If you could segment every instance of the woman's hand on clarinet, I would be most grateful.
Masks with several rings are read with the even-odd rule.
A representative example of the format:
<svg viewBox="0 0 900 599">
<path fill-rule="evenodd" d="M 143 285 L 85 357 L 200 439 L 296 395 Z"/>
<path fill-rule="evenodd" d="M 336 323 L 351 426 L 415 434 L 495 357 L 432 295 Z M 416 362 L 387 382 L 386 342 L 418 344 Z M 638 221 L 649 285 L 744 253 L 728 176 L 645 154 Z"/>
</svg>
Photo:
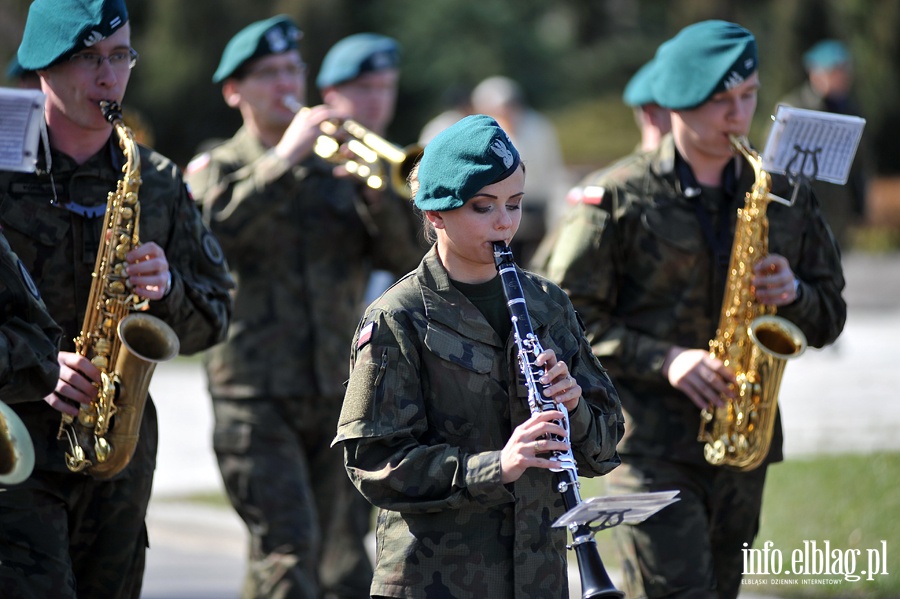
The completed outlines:
<svg viewBox="0 0 900 599">
<path fill-rule="evenodd" d="M 582 389 L 571 375 L 565 362 L 557 360 L 554 350 L 546 348 L 535 360 L 536 366 L 545 366 L 545 373 L 538 381 L 543 385 L 550 385 L 543 389 L 543 393 L 546 397 L 551 398 L 558 404 L 562 404 L 570 413 L 576 408 L 581 397 Z"/>
<path fill-rule="evenodd" d="M 565 416 L 555 409 L 535 414 L 514 429 L 512 435 L 501 452 L 500 462 L 501 472 L 501 482 L 505 484 L 514 482 L 520 478 L 526 469 L 532 467 L 548 469 L 560 466 L 559 462 L 543 457 L 537 457 L 552 451 L 566 451 L 568 447 L 568 440 L 557 441 L 550 438 L 550 434 L 563 438 L 568 433 L 556 422 Z"/>
</svg>

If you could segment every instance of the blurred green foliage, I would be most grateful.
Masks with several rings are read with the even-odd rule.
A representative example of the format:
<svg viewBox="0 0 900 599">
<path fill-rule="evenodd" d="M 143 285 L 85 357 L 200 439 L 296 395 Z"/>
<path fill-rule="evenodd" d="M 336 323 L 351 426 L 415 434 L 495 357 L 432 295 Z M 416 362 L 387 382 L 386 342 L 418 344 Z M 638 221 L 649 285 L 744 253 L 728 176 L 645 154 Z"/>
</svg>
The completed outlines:
<svg viewBox="0 0 900 599">
<path fill-rule="evenodd" d="M 146 115 L 153 127 L 156 148 L 183 165 L 205 139 L 229 137 L 239 125 L 238 113 L 227 108 L 210 78 L 227 39 L 249 22 L 282 13 L 292 16 L 306 33 L 300 45 L 313 82 L 325 51 L 341 37 L 360 31 L 374 31 L 396 37 L 404 47 L 403 70 L 397 115 L 388 136 L 400 146 L 414 141 L 424 123 L 443 109 L 442 99 L 451 87 L 471 87 L 487 76 L 502 74 L 520 81 L 531 104 L 548 115 L 557 124 L 566 159 L 574 168 L 601 166 L 633 149 L 638 137 L 629 113 L 620 103 L 620 93 L 631 74 L 653 54 L 657 46 L 684 26 L 709 17 L 739 22 L 756 33 L 760 47 L 763 86 L 752 139 L 761 146 L 773 103 L 804 79 L 800 55 L 817 40 L 830 36 L 845 40 L 854 54 L 857 74 L 857 94 L 868 121 L 865 140 L 873 148 L 879 173 L 900 173 L 900 104 L 895 102 L 900 84 L 900 0 L 755 0 L 554 0 L 427 0 L 253 0 L 128 0 L 133 30 L 133 44 L 143 56 L 132 78 L 126 102 Z M 30 0 L 4 0 L 0 12 L 0 59 L 6 61 L 15 53 Z M 309 102 L 319 101 L 317 91 L 310 85 Z"/>
</svg>

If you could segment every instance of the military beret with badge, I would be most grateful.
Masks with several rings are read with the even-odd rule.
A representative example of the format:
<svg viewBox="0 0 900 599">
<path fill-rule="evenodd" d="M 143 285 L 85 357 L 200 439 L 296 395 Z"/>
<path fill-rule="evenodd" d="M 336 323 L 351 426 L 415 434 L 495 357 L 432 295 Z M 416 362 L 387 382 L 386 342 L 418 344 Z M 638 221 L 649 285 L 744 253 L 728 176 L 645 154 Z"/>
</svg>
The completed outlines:
<svg viewBox="0 0 900 599">
<path fill-rule="evenodd" d="M 288 15 L 279 15 L 271 18 L 252 23 L 241 30 L 231 38 L 224 49 L 220 62 L 212 78 L 213 83 L 219 83 L 230 77 L 238 75 L 241 68 L 247 63 L 252 60 L 275 54 L 279 54 L 298 49 L 298 43 L 302 36 L 302 32 Z"/>
<path fill-rule="evenodd" d="M 319 90 L 353 80 L 364 74 L 398 67 L 400 59 L 400 48 L 398 42 L 392 38 L 374 33 L 358 33 L 343 39 L 335 44 L 327 53 L 322 63 L 316 82 Z"/>
<path fill-rule="evenodd" d="M 22 41 L 18 49 L 17 56 L 20 67 L 27 71 L 40 70 L 54 65 L 112 35 L 128 21 L 128 14 L 123 0 L 35 0 L 30 6 Z"/>
<path fill-rule="evenodd" d="M 426 146 L 418 167 L 418 187 L 415 194 L 415 206 L 421 210 L 444 211 L 460 208 L 482 188 L 507 178 L 519 167 L 521 160 L 518 152 L 507 134 L 492 117 L 484 115 L 470 115 L 445 129 L 432 139 Z"/>
<path fill-rule="evenodd" d="M 758 69 L 757 45 L 753 34 L 737 24 L 719 20 L 709 20 L 687 26 L 671 39 L 661 45 L 652 61 L 653 66 L 649 75 L 653 99 L 662 107 L 674 110 L 688 110 L 698 107 L 715 95 L 739 85 Z"/>
</svg>

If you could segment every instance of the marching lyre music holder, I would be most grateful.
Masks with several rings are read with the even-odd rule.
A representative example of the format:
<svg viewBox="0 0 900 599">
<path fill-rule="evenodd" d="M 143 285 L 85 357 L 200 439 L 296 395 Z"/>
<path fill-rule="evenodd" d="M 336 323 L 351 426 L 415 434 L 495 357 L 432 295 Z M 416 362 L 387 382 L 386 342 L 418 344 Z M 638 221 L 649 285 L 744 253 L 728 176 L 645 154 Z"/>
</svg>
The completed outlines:
<svg viewBox="0 0 900 599">
<path fill-rule="evenodd" d="M 595 497 L 586 499 L 574 508 L 569 510 L 553 523 L 552 527 L 568 527 L 587 526 L 592 534 L 626 523 L 640 523 L 665 507 L 678 501 L 679 490 Z"/>
<path fill-rule="evenodd" d="M 847 182 L 851 166 L 861 138 L 865 122 L 861 117 L 824 112 L 779 105 L 773 118 L 773 124 L 762 157 L 764 170 L 770 173 L 784 174 L 794 189 L 789 205 L 794 203 L 800 186 L 805 182 L 819 180 L 842 185 Z M 777 201 L 785 201 L 774 196 Z"/>
</svg>

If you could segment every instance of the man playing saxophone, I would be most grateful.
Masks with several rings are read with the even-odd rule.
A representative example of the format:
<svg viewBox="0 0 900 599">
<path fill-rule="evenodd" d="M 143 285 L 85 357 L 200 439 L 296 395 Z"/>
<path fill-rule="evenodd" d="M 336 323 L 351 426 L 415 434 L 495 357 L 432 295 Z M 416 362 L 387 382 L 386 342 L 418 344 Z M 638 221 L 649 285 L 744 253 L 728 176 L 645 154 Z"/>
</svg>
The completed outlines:
<svg viewBox="0 0 900 599">
<path fill-rule="evenodd" d="M 37 0 L 32 3 L 17 58 L 24 68 L 38 72 L 46 99 L 45 115 L 47 132 L 35 173 L 0 172 L 0 221 L 11 246 L 32 276 L 50 314 L 63 330 L 58 359 L 60 371 L 55 390 L 43 399 L 14 405 L 35 443 L 36 465 L 30 479 L 0 494 L 0 596 L 21 598 L 74 597 L 136 598 L 140 595 L 147 537 L 144 519 L 150 496 L 158 437 L 155 410 L 151 401 L 145 402 L 133 458 L 121 474 L 105 481 L 68 470 L 64 454 L 70 447 L 57 439 L 61 413 L 72 415 L 96 397 L 100 369 L 76 351 L 74 339 L 79 336 L 86 311 L 98 309 L 87 304 L 94 280 L 95 259 L 105 234 L 101 232 L 110 192 L 116 190 L 126 156 L 101 109 L 101 102 L 121 102 L 138 55 L 131 45 L 131 27 L 123 0 Z M 195 353 L 223 339 L 231 311 L 231 281 L 219 244 L 203 224 L 174 163 L 147 148 L 139 147 L 142 183 L 138 194 L 140 245 L 124 253 L 121 277 L 136 297 L 149 300 L 147 312 L 169 324 L 179 338 L 181 353 Z"/>
<path fill-rule="evenodd" d="M 373 268 L 384 268 L 399 276 L 415 267 L 421 254 L 405 215 L 409 210 L 401 199 L 366 187 L 354 177 L 336 177 L 336 166 L 313 151 L 323 123 L 353 116 L 326 104 L 298 110 L 296 104 L 305 100 L 306 70 L 299 49 L 300 30 L 290 18 L 282 15 L 247 25 L 228 42 L 212 81 L 221 84 L 224 101 L 242 114 L 243 126 L 227 141 L 190 161 L 187 177 L 208 224 L 221 241 L 238 286 L 235 314 L 226 342 L 207 352 L 206 365 L 215 419 L 213 443 L 229 499 L 250 530 L 249 566 L 242 597 L 270 597 L 269 589 L 278 588 L 284 597 L 367 597 L 373 571 L 364 544 L 371 508 L 354 509 L 361 499 L 344 472 L 340 450 L 328 447 L 336 427 L 347 374 L 347 351 L 359 316 L 366 284 Z"/>
<path fill-rule="evenodd" d="M 678 597 L 735 598 L 739 592 L 742 569 L 742 547 L 752 545 L 757 530 L 767 464 L 782 460 L 782 432 L 777 419 L 771 446 L 761 466 L 747 472 L 709 464 L 697 439 L 701 409 L 735 397 L 735 373 L 707 349 L 719 323 L 737 215 L 756 179 L 746 157 L 734 153 L 730 138 L 747 135 L 756 106 L 759 77 L 755 36 L 741 26 L 723 21 L 706 21 L 689 26 L 657 49 L 651 87 L 655 103 L 671 110 L 672 131 L 655 151 L 633 154 L 596 177 L 592 184 L 599 191 L 576 206 L 569 214 L 549 260 L 548 275 L 567 291 L 584 321 L 595 354 L 610 371 L 626 414 L 626 435 L 619 447 L 623 464 L 609 476 L 616 493 L 679 489 L 681 501 L 640 524 L 617 527 L 629 597 Z M 844 282 L 838 249 L 810 188 L 803 186 L 793 206 L 771 203 L 768 212 L 768 255 L 755 262 L 745 282 L 756 303 L 777 307 L 778 315 L 798 325 L 813 348 L 833 343 L 845 324 Z M 784 177 L 773 176 L 771 193 L 791 198 L 791 190 Z"/>
</svg>

